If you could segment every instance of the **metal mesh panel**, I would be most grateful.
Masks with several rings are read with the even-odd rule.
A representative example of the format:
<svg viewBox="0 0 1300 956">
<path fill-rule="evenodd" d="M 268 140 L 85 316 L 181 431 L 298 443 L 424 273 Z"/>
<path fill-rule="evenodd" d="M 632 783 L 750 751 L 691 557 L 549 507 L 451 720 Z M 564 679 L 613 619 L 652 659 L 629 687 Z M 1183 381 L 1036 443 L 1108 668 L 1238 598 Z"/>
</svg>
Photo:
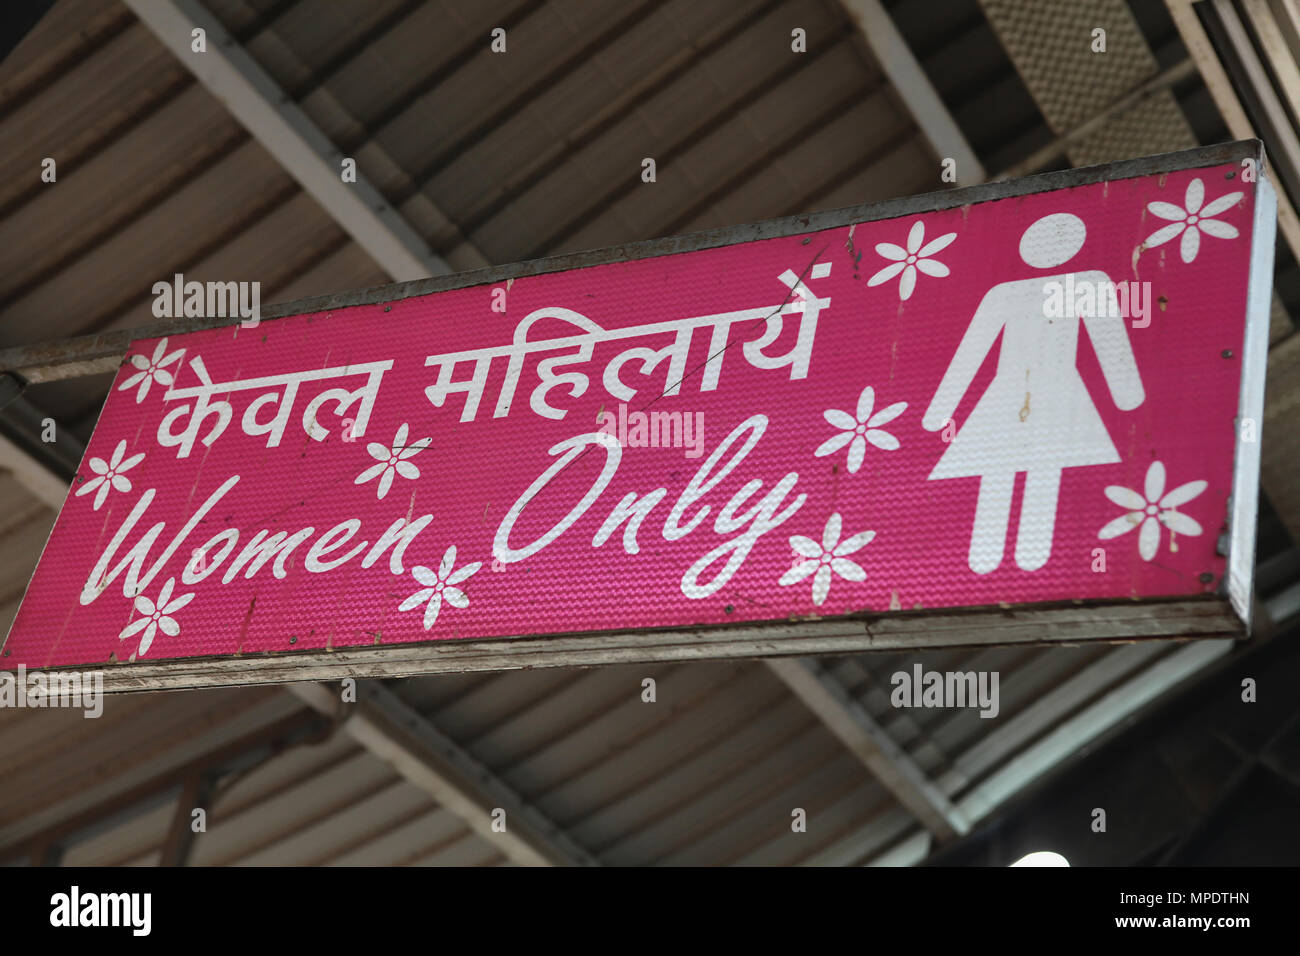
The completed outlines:
<svg viewBox="0 0 1300 956">
<path fill-rule="evenodd" d="M 1097 0 L 1085 3 L 1055 1 L 1027 3 L 1016 0 L 980 0 L 985 13 L 1052 130 L 1060 135 L 1071 131 L 1156 74 L 1159 68 L 1124 0 Z M 1103 128 L 1070 145 L 1067 154 L 1074 165 L 1090 165 L 1196 146 L 1195 137 L 1171 94 L 1165 89 L 1111 120 Z M 1105 29 L 1106 52 L 1093 52 L 1093 29 Z"/>
</svg>

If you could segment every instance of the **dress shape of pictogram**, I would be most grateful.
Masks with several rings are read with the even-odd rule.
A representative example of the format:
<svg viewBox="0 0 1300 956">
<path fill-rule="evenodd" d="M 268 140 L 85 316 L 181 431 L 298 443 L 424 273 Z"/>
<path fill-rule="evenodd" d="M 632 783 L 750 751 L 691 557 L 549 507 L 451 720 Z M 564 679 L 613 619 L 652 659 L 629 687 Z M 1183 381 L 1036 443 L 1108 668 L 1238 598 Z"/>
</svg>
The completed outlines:
<svg viewBox="0 0 1300 956">
<path fill-rule="evenodd" d="M 1121 460 L 1076 366 L 1080 320 L 1086 328 L 1112 400 L 1123 411 L 1141 406 L 1145 396 L 1123 318 L 1113 300 L 1114 288 L 1105 272 L 1093 271 L 1039 276 L 995 284 L 981 300 L 923 418 L 923 427 L 934 432 L 948 425 L 986 357 L 1002 336 L 994 378 L 927 478 L 932 479 L 979 477 L 980 483 L 968 556 L 969 567 L 978 574 L 990 573 L 1002 563 L 1017 472 L 1026 475 L 1015 550 L 1016 565 L 1027 572 L 1041 568 L 1050 559 L 1062 469 L 1115 463 Z M 1073 214 L 1057 213 L 1039 218 L 1024 231 L 1019 244 L 1020 259 L 1037 270 L 1051 269 L 1070 261 L 1084 247 L 1086 224 Z M 1045 304 L 1049 282 L 1064 283 L 1071 274 L 1074 288 L 1089 284 L 1101 292 L 1093 315 L 1048 316 Z"/>
</svg>

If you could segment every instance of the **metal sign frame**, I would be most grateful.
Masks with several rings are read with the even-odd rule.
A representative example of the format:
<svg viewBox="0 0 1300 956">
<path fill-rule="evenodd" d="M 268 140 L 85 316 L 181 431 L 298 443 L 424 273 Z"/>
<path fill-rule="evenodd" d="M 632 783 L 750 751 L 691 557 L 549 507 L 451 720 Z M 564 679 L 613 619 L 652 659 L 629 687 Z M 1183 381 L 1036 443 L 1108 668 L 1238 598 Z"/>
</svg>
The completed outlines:
<svg viewBox="0 0 1300 956">
<path fill-rule="evenodd" d="M 1242 421 L 1262 422 L 1277 200 L 1267 175 L 1261 142 L 1243 141 L 1104 165 L 1077 169 L 663 239 L 306 299 L 263 309 L 263 320 L 403 299 L 438 292 L 609 263 L 694 251 L 1109 181 L 1254 160 L 1257 176 L 1228 532 L 1218 543 L 1228 565 L 1219 592 L 1195 598 L 1103 601 L 851 614 L 796 621 L 453 640 L 138 662 L 103 667 L 105 690 L 122 691 L 260 684 L 354 677 L 386 678 L 426 674 L 608 664 L 854 653 L 885 649 L 1235 637 L 1246 637 L 1250 632 L 1260 457 L 1259 440 L 1242 440 Z M 239 317 L 183 319 L 67 341 L 0 350 L 0 368 L 34 383 L 114 371 L 133 340 L 239 324 Z"/>
</svg>

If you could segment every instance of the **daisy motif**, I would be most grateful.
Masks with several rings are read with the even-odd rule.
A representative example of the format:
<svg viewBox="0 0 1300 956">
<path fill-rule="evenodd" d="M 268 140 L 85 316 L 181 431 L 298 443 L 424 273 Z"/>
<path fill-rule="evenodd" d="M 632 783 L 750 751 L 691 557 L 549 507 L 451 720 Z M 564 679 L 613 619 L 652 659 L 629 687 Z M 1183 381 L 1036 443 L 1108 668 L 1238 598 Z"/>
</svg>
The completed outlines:
<svg viewBox="0 0 1300 956">
<path fill-rule="evenodd" d="M 151 359 L 147 359 L 141 354 L 130 355 L 130 364 L 140 370 L 119 385 L 118 390 L 126 390 L 138 384 L 139 388 L 136 399 L 137 403 L 143 402 L 151 384 L 155 380 L 166 386 L 172 385 L 174 380 L 172 373 L 164 368 L 180 358 L 184 353 L 184 348 L 169 354 L 165 354 L 168 339 L 164 337 L 157 345 Z"/>
<path fill-rule="evenodd" d="M 377 498 L 382 499 L 387 493 L 392 483 L 394 473 L 408 479 L 418 479 L 420 475 L 418 468 L 407 460 L 428 447 L 432 438 L 424 438 L 407 445 L 408 425 L 403 423 L 396 433 L 391 448 L 373 441 L 367 445 L 367 453 L 379 462 L 365 470 L 354 479 L 354 484 L 361 484 L 381 475 L 378 485 Z"/>
<path fill-rule="evenodd" d="M 93 504 L 93 510 L 99 510 L 111 489 L 128 493 L 132 488 L 131 481 L 122 473 L 137 465 L 145 457 L 144 453 L 138 453 L 123 461 L 126 445 L 123 439 L 117 445 L 109 461 L 96 457 L 89 458 L 89 467 L 97 475 L 83 484 L 76 492 L 77 496 L 85 495 L 98 488 Z"/>
<path fill-rule="evenodd" d="M 1208 485 L 1205 480 L 1193 481 L 1182 485 L 1165 494 L 1166 472 L 1162 462 L 1154 461 L 1145 475 L 1144 494 L 1122 486 L 1108 486 L 1104 493 L 1109 500 L 1118 505 L 1131 510 L 1106 524 L 1098 533 L 1099 539 L 1108 540 L 1139 526 L 1139 552 L 1143 560 L 1150 562 L 1159 550 L 1162 524 L 1175 534 L 1194 536 L 1201 535 L 1203 530 L 1200 523 L 1175 509 L 1200 495 Z"/>
<path fill-rule="evenodd" d="M 900 301 L 909 299 L 915 287 L 918 270 L 932 277 L 946 277 L 951 273 L 947 266 L 929 257 L 947 247 L 958 235 L 954 232 L 945 234 L 924 245 L 924 222 L 919 220 L 913 224 L 908 235 L 906 249 L 892 243 L 879 243 L 874 247 L 880 256 L 893 262 L 873 275 L 868 282 L 868 286 L 875 286 L 883 283 L 902 273 L 899 288 Z"/>
<path fill-rule="evenodd" d="M 143 634 L 136 654 L 142 656 L 150 649 L 157 630 L 171 637 L 178 636 L 180 629 L 178 623 L 170 615 L 178 611 L 189 603 L 196 594 L 192 592 L 172 600 L 175 578 L 169 578 L 163 587 L 156 602 L 152 601 L 143 595 L 138 595 L 134 601 L 134 609 L 144 616 L 129 625 L 120 632 L 119 640 L 125 639 L 143 630 Z"/>
<path fill-rule="evenodd" d="M 895 403 L 873 414 L 874 402 L 874 389 L 868 385 L 860 395 L 856 410 L 856 418 L 847 412 L 836 409 L 825 410 L 824 415 L 827 422 L 841 431 L 825 441 L 813 453 L 818 457 L 830 455 L 847 444 L 849 448 L 847 465 L 850 473 L 856 473 L 863 462 L 868 442 L 884 450 L 897 450 L 901 445 L 894 435 L 878 427 L 891 421 L 903 412 L 907 406 L 906 402 Z"/>
<path fill-rule="evenodd" d="M 428 632 L 436 621 L 444 598 L 453 606 L 462 609 L 468 607 L 468 598 L 462 590 L 455 586 L 473 576 L 482 567 L 482 562 L 475 562 L 453 572 L 457 548 L 453 545 L 447 549 L 437 572 L 423 566 L 417 566 L 412 569 L 412 575 L 424 588 L 408 596 L 399 607 L 399 611 L 403 612 L 416 608 L 421 604 L 427 602 L 423 618 L 423 628 Z"/>
<path fill-rule="evenodd" d="M 833 512 L 825 526 L 821 545 L 806 537 L 797 534 L 789 539 L 791 547 L 806 559 L 786 572 L 777 583 L 783 587 L 800 582 L 815 572 L 812 590 L 813 604 L 820 606 L 828 595 L 833 573 L 847 580 L 860 582 L 866 579 L 865 569 L 845 556 L 855 553 L 874 539 L 875 531 L 865 531 L 838 542 L 841 531 L 841 516 Z"/>
<path fill-rule="evenodd" d="M 1210 218 L 1231 208 L 1241 199 L 1243 193 L 1239 191 L 1229 193 L 1214 200 L 1202 208 L 1205 190 L 1201 178 L 1196 178 L 1190 182 L 1185 193 L 1185 208 L 1163 201 L 1149 203 L 1147 209 L 1155 215 L 1171 222 L 1146 238 L 1144 245 L 1149 249 L 1169 241 L 1182 234 L 1180 245 L 1180 255 L 1184 263 L 1191 263 L 1198 253 L 1201 233 L 1217 238 L 1230 239 L 1239 236 L 1238 230 L 1232 225 Z"/>
</svg>

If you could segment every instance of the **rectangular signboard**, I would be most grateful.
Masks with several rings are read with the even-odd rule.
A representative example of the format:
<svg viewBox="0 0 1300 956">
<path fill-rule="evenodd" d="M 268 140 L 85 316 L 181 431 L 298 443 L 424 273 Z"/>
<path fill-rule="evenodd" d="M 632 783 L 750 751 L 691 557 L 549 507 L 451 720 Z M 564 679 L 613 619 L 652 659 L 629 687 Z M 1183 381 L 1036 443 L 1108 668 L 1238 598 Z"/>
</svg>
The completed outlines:
<svg viewBox="0 0 1300 956">
<path fill-rule="evenodd" d="M 3 668 L 105 667 L 109 687 L 159 687 L 565 664 L 858 651 L 878 647 L 1244 634 L 1248 618 L 1275 209 L 1257 143 L 1242 143 L 415 283 L 310 303 L 256 326 L 185 321 L 132 342 L 3 650 Z M 178 279 L 162 293 L 202 314 L 207 291 Z"/>
</svg>

